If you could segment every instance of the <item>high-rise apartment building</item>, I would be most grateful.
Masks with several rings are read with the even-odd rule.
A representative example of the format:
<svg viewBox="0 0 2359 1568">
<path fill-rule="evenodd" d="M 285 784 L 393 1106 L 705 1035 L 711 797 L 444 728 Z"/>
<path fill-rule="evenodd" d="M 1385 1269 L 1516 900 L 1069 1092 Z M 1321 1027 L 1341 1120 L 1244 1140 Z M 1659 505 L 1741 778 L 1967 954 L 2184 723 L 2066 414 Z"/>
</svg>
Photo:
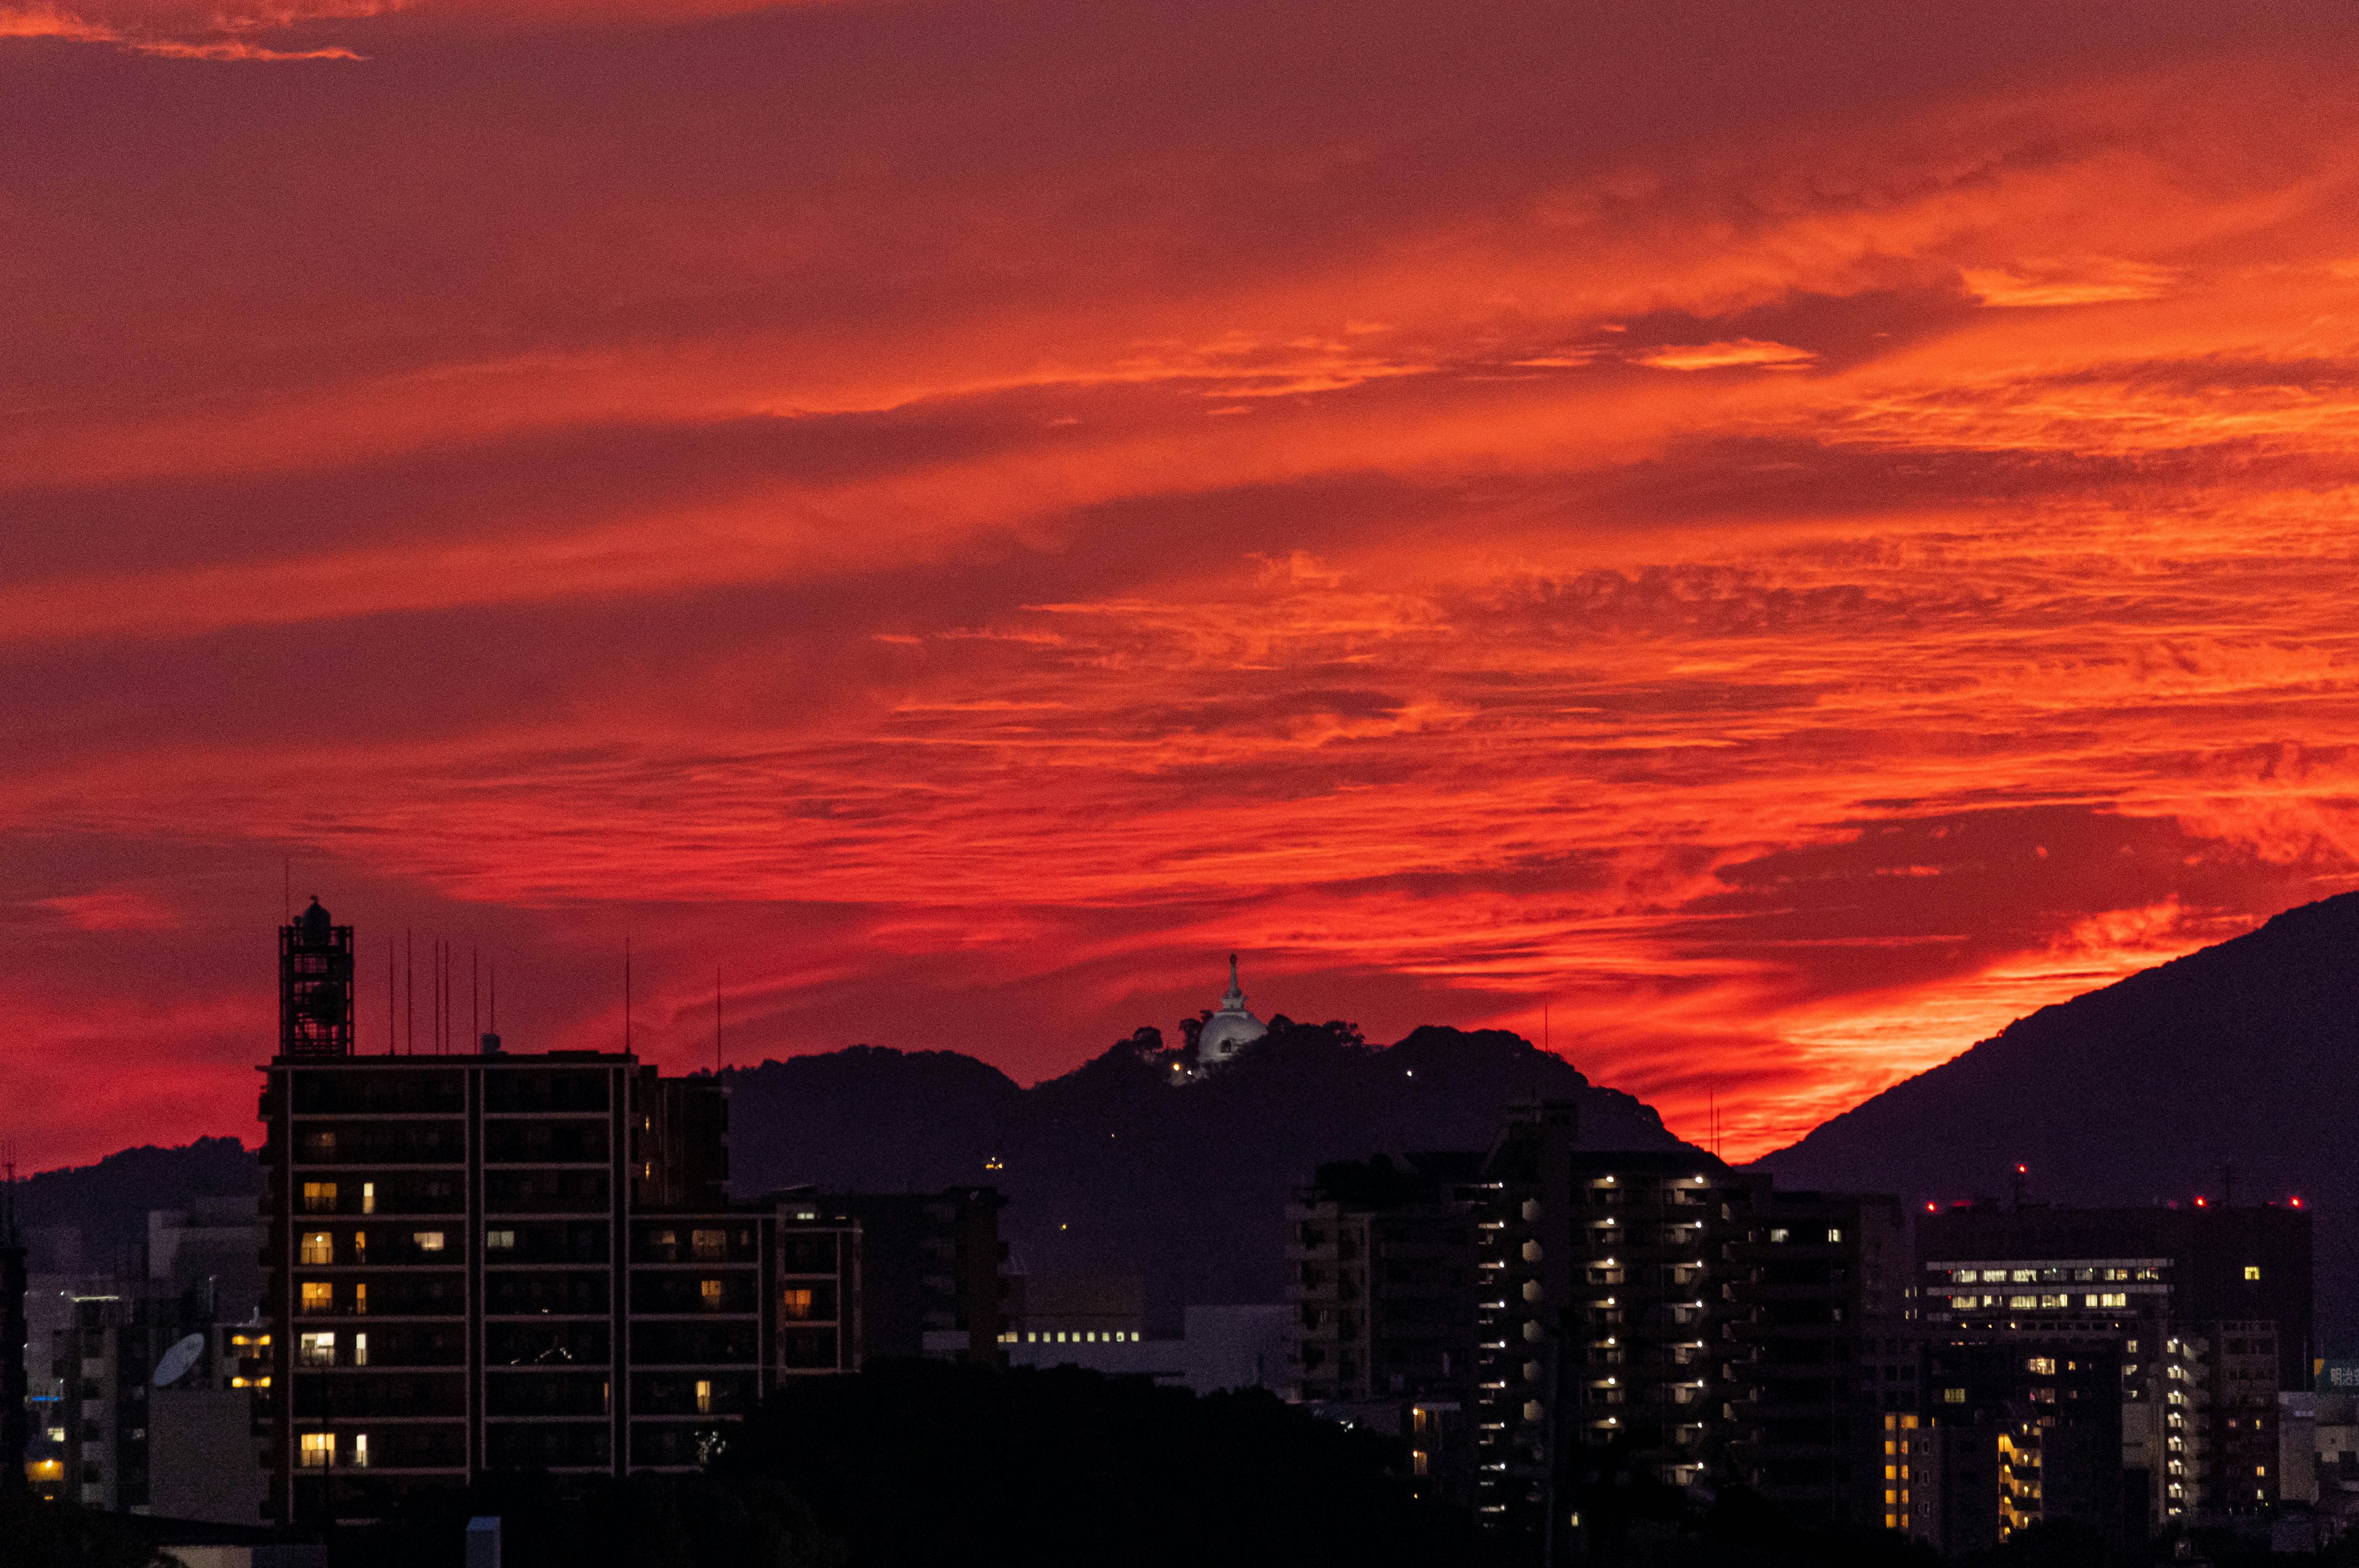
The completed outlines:
<svg viewBox="0 0 2359 1568">
<path fill-rule="evenodd" d="M 282 1050 L 265 1070 L 266 1298 L 270 1355 L 252 1381 L 264 1392 L 272 1513 L 288 1522 L 381 1518 L 409 1493 L 508 1468 L 598 1475 L 697 1465 L 719 1431 L 787 1377 L 856 1368 L 870 1353 L 921 1354 L 928 1326 L 963 1330 L 983 1357 L 998 1353 L 996 1195 L 983 1189 L 887 1198 L 789 1194 L 765 1204 L 733 1204 L 726 1195 L 726 1102 L 713 1080 L 666 1078 L 624 1052 L 507 1053 L 488 1034 L 477 1054 L 355 1055 L 333 1022 L 350 1015 L 351 935 L 314 903 L 281 936 Z"/>
<path fill-rule="evenodd" d="M 1294 1312 L 1289 1395 L 1398 1438 L 1407 1476 L 1419 1492 L 1464 1503 L 1473 1495 L 1474 1452 L 1471 1422 L 1476 1358 L 1473 1281 L 1476 1276 L 1478 1223 L 1484 1210 L 1478 1154 L 1416 1153 L 1397 1163 L 1387 1156 L 1321 1165 L 1312 1184 L 1298 1191 L 1288 1209 L 1288 1302 Z"/>
<path fill-rule="evenodd" d="M 1680 1487 L 1718 1474 L 1724 1465 L 1731 1368 L 1723 1337 L 1730 1311 L 1723 1258 L 1751 1198 L 1748 1179 L 1705 1155 L 1672 1152 L 1623 1152 L 1580 1150 L 1574 1107 L 1553 1101 L 1515 1108 L 1486 1158 L 1476 1288 L 1478 1511 L 1487 1524 L 1526 1542 L 1548 1561 L 1564 1560 L 1582 1524 L 1580 1498 L 1610 1491 L 1631 1476 Z"/>
<path fill-rule="evenodd" d="M 1905 1333 L 1904 1304 L 1911 1280 L 1907 1229 L 1897 1197 L 1777 1191 L 1765 1177 L 1734 1191 L 1729 1208 L 1730 1236 L 1720 1255 L 1730 1428 L 1726 1472 L 1800 1523 L 1820 1527 L 1875 1526 L 1903 1508 L 1904 1487 L 1887 1485 L 1881 1448 L 1887 1382 L 1873 1349 Z"/>
<path fill-rule="evenodd" d="M 2312 1349 L 2310 1217 L 2294 1205 L 2239 1207 L 2196 1202 L 2139 1209 L 2076 1209 L 2044 1206 L 1981 1204 L 1934 1210 L 1918 1217 L 1919 1297 L 1926 1347 L 1923 1414 L 1941 1447 L 1959 1450 L 2004 1437 L 2017 1474 L 2000 1495 L 1946 1486 L 1938 1517 L 1920 1514 L 1910 1528 L 1952 1551 L 1996 1542 L 2034 1519 L 2068 1517 L 2135 1537 L 2151 1529 L 2265 1513 L 2280 1499 L 2279 1393 L 2308 1390 Z M 2115 1393 L 2101 1399 L 2087 1381 L 2093 1367 Z M 2040 1454 L 2038 1489 L 2027 1486 L 2032 1452 Z"/>
</svg>

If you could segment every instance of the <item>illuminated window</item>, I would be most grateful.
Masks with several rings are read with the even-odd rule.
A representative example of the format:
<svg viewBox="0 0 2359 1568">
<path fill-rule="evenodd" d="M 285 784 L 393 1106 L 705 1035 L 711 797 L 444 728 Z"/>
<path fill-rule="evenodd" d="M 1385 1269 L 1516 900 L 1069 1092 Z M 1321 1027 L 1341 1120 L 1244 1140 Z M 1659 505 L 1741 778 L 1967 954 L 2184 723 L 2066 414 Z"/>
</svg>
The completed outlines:
<svg viewBox="0 0 2359 1568">
<path fill-rule="evenodd" d="M 1962 1270 L 1953 1271 L 1953 1282 L 1962 1283 L 1973 1283 L 1977 1281 L 1980 1277 L 1978 1271 L 1973 1270 Z"/>
<path fill-rule="evenodd" d="M 445 1249 L 445 1234 L 439 1230 L 413 1232 L 413 1243 L 418 1250 L 428 1252 L 439 1252 Z"/>
<path fill-rule="evenodd" d="M 302 1184 L 303 1207 L 307 1213 L 332 1213 L 336 1209 L 338 1191 L 337 1184 L 331 1182 L 307 1182 Z"/>
<path fill-rule="evenodd" d="M 700 1293 L 702 1308 L 707 1311 L 720 1311 L 723 1303 L 723 1281 L 716 1279 L 708 1279 L 700 1281 Z"/>
<path fill-rule="evenodd" d="M 1962 1404 L 1966 1402 L 1966 1390 L 1962 1388 L 1948 1388 L 1943 1390 L 1942 1397 L 1945 1403 L 1955 1404 Z"/>
<path fill-rule="evenodd" d="M 659 1260 L 669 1261 L 676 1260 L 678 1247 L 676 1232 L 669 1229 L 654 1230 L 649 1236 L 649 1248 Z"/>
<path fill-rule="evenodd" d="M 1840 1244 L 1843 1239 L 1843 1230 L 1832 1227 L 1826 1232 L 1828 1244 Z"/>
<path fill-rule="evenodd" d="M 2009 1278 L 2010 1282 L 2034 1282 L 2037 1278 L 2037 1271 L 2026 1269 L 2019 1269 L 2011 1271 Z M 1995 1279 L 1995 1274 L 1985 1277 Z"/>
<path fill-rule="evenodd" d="M 2261 1273 L 2257 1265 L 2246 1265 L 2244 1270 L 2244 1278 L 2247 1281 L 2258 1281 L 2261 1277 Z"/>
<path fill-rule="evenodd" d="M 362 1190 L 361 1212 L 364 1215 L 374 1214 L 375 1207 L 375 1195 L 374 1183 L 363 1183 Z"/>
<path fill-rule="evenodd" d="M 2056 1369 L 2056 1363 L 2052 1357 L 2037 1357 L 2027 1359 L 2027 1370 L 2034 1375 L 2046 1376 L 2054 1376 Z"/>
<path fill-rule="evenodd" d="M 323 1433 L 306 1433 L 299 1434 L 299 1464 L 303 1468 L 323 1468 L 332 1464 L 335 1451 L 334 1434 Z"/>
<path fill-rule="evenodd" d="M 333 1286 L 328 1282 L 303 1282 L 300 1288 L 300 1310 L 307 1314 L 322 1314 L 333 1311 Z"/>
<path fill-rule="evenodd" d="M 1413 1476 L 1421 1477 L 1429 1476 L 1430 1456 L 1426 1450 L 1419 1449 L 1411 1452 Z"/>
<path fill-rule="evenodd" d="M 369 1463 L 369 1442 L 366 1433 L 354 1433 L 352 1439 L 350 1454 L 347 1463 L 354 1467 L 366 1467 Z"/>
<path fill-rule="evenodd" d="M 326 1367 L 335 1365 L 335 1335 L 332 1332 L 322 1333 L 305 1333 L 299 1336 L 299 1353 L 300 1363 L 305 1366 Z"/>
<path fill-rule="evenodd" d="M 708 1379 L 698 1379 L 695 1384 L 695 1408 L 699 1414 L 710 1414 L 712 1409 L 712 1383 Z"/>
<path fill-rule="evenodd" d="M 1768 1233 L 1768 1238 L 1771 1243 L 1785 1243 L 1788 1238 L 1788 1230 L 1784 1227 L 1772 1227 Z"/>
<path fill-rule="evenodd" d="M 336 1133 L 332 1130 L 310 1131 L 304 1135 L 302 1141 L 303 1152 L 306 1161 L 313 1162 L 332 1162 L 336 1159 L 337 1146 Z"/>
<path fill-rule="evenodd" d="M 791 1288 L 781 1292 L 781 1316 L 788 1321 L 806 1321 L 813 1315 L 814 1292 L 809 1288 Z"/>
<path fill-rule="evenodd" d="M 690 1232 L 691 1253 L 695 1260 L 723 1260 L 726 1256 L 726 1236 L 724 1231 L 718 1229 L 697 1229 Z"/>
<path fill-rule="evenodd" d="M 516 1245 L 516 1232 L 511 1229 L 495 1229 L 485 1232 L 485 1247 L 487 1250 L 512 1251 Z"/>
<path fill-rule="evenodd" d="M 353 1336 L 351 1362 L 353 1367 L 364 1367 L 368 1365 L 368 1340 L 365 1333 L 356 1333 Z"/>
<path fill-rule="evenodd" d="M 353 1294 L 353 1312 L 356 1314 L 364 1315 L 367 1312 L 367 1285 L 364 1282 L 354 1283 Z"/>
<path fill-rule="evenodd" d="M 332 1236 L 330 1232 L 302 1232 L 299 1243 L 299 1261 L 307 1265 L 321 1265 L 331 1264 L 334 1261 Z"/>
</svg>

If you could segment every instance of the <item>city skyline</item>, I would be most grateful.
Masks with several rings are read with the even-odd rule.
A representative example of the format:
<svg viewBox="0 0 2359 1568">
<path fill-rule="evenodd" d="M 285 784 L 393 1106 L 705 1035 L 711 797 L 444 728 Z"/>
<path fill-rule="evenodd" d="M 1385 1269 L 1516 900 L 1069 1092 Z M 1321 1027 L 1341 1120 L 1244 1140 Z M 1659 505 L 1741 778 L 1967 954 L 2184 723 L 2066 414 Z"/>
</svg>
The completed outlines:
<svg viewBox="0 0 2359 1568">
<path fill-rule="evenodd" d="M 865 1044 L 968 1052 L 1029 1083 L 1217 1002 L 1232 950 L 1256 1013 L 1352 1020 L 1386 1042 L 1424 1022 L 1515 1028 L 1701 1140 L 1714 1104 L 1732 1159 L 1762 1152 L 2029 1012 L 2355 885 L 2350 617 L 2359 272 L 2348 6 L 1995 5 L 1945 17 L 1689 4 L 1669 14 L 1386 5 L 1120 12 L 1075 5 L 190 5 L 0 4 L 0 203 L 16 231 L 0 317 L 0 1017 L 17 1158 L 33 1169 L 213 1132 L 252 1137 L 253 1071 L 272 1040 L 271 929 L 313 892 L 360 932 L 360 1048 L 382 1050 L 386 962 L 405 932 L 453 946 L 499 966 L 503 1029 L 529 1050 L 619 1044 L 629 941 L 635 1046 L 674 1072 L 708 1064 L 717 969 L 731 1062 Z"/>
</svg>

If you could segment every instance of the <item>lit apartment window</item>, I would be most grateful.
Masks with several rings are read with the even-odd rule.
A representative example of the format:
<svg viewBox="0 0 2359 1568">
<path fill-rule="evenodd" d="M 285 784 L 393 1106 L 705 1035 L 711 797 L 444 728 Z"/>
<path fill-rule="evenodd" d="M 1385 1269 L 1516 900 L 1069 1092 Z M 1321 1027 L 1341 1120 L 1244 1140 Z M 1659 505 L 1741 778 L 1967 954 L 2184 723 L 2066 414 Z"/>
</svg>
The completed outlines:
<svg viewBox="0 0 2359 1568">
<path fill-rule="evenodd" d="M 352 1439 L 350 1454 L 347 1463 L 353 1467 L 366 1467 L 370 1462 L 368 1435 L 364 1433 L 354 1433 Z"/>
<path fill-rule="evenodd" d="M 337 1184 L 331 1182 L 305 1182 L 302 1186 L 303 1206 L 306 1212 L 318 1213 L 332 1213 L 336 1209 L 338 1191 Z"/>
<path fill-rule="evenodd" d="M 691 1249 L 694 1260 L 723 1260 L 726 1256 L 726 1236 L 724 1231 L 718 1229 L 695 1229 L 690 1232 Z"/>
<path fill-rule="evenodd" d="M 308 1265 L 326 1265 L 334 1262 L 332 1235 L 329 1232 L 302 1232 L 299 1243 L 299 1262 Z"/>
<path fill-rule="evenodd" d="M 362 1190 L 361 1212 L 364 1215 L 374 1214 L 375 1206 L 375 1195 L 374 1183 L 363 1183 Z"/>
<path fill-rule="evenodd" d="M 2244 1278 L 2247 1281 L 2258 1281 L 2261 1277 L 2260 1269 L 2256 1265 L 2246 1265 L 2244 1270 Z"/>
<path fill-rule="evenodd" d="M 357 1264 L 364 1264 L 366 1260 L 367 1238 L 365 1231 L 355 1231 L 353 1236 L 353 1260 Z"/>
<path fill-rule="evenodd" d="M 1832 1227 L 1826 1232 L 1828 1244 L 1840 1244 L 1843 1240 L 1843 1231 L 1839 1228 Z"/>
<path fill-rule="evenodd" d="M 307 1314 L 324 1314 L 333 1311 L 333 1287 L 329 1282 L 303 1282 L 300 1287 L 300 1310 Z"/>
<path fill-rule="evenodd" d="M 1966 1390 L 1962 1388 L 1948 1388 L 1943 1390 L 1942 1396 L 1945 1403 L 1955 1404 L 1962 1404 L 1966 1402 Z"/>
<path fill-rule="evenodd" d="M 323 1468 L 332 1465 L 335 1450 L 334 1434 L 324 1433 L 306 1433 L 299 1434 L 299 1465 L 305 1468 Z"/>
<path fill-rule="evenodd" d="M 695 1408 L 699 1414 L 711 1414 L 712 1410 L 712 1383 L 708 1379 L 698 1379 L 695 1384 Z"/>
<path fill-rule="evenodd" d="M 516 1232 L 512 1229 L 494 1229 L 486 1232 L 484 1244 L 487 1251 L 512 1251 L 516 1246 Z"/>
<path fill-rule="evenodd" d="M 789 1321 L 806 1321 L 813 1315 L 815 1297 L 814 1292 L 809 1288 L 789 1288 L 781 1292 L 781 1314 L 783 1318 Z"/>
<path fill-rule="evenodd" d="M 299 1336 L 299 1360 L 302 1365 L 316 1367 L 330 1367 L 335 1364 L 335 1335 L 332 1332 L 322 1333 L 304 1333 Z"/>
<path fill-rule="evenodd" d="M 715 1278 L 700 1281 L 700 1296 L 702 1309 L 709 1312 L 716 1312 L 722 1310 L 723 1303 L 723 1281 Z"/>
<path fill-rule="evenodd" d="M 1780 1244 L 1788 1241 L 1789 1233 L 1786 1227 L 1772 1227 L 1768 1233 L 1768 1240 L 1774 1244 Z"/>
<path fill-rule="evenodd" d="M 310 1162 L 332 1162 L 336 1158 L 337 1138 L 332 1130 L 307 1132 L 303 1139 L 304 1158 Z"/>
<path fill-rule="evenodd" d="M 418 1250 L 425 1252 L 439 1252 L 446 1249 L 444 1233 L 439 1230 L 422 1231 L 413 1232 L 413 1244 Z"/>
<path fill-rule="evenodd" d="M 364 1315 L 367 1312 L 367 1285 L 364 1282 L 356 1282 L 353 1287 L 353 1312 L 358 1315 Z"/>
<path fill-rule="evenodd" d="M 353 1336 L 351 1362 L 353 1367 L 364 1367 L 368 1365 L 368 1341 L 366 1333 L 356 1333 Z"/>
<path fill-rule="evenodd" d="M 1429 1451 L 1419 1449 L 1411 1451 L 1412 1475 L 1421 1477 L 1429 1476 Z"/>
</svg>

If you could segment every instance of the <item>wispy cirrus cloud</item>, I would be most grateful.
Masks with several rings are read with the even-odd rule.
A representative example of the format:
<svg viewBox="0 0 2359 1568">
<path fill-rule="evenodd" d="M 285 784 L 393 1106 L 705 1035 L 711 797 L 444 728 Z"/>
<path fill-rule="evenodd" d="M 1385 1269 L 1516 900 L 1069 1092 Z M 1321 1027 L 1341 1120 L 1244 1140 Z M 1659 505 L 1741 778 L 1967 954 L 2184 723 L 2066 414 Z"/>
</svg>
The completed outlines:
<svg viewBox="0 0 2359 1568">
<path fill-rule="evenodd" d="M 1027 1077 L 1060 1070 L 1131 1026 L 1192 1014 L 1233 946 L 1262 1006 L 1397 1033 L 1430 1020 L 1537 1027 L 1692 1131 L 1715 1098 L 1734 1154 L 1771 1145 L 2023 1010 L 2359 881 L 2349 511 L 2359 490 L 2359 141 L 2333 112 L 2356 39 L 2346 8 L 1980 7 L 1941 26 L 1864 5 L 1824 23 L 1683 0 L 1684 27 L 1510 5 L 1110 8 L 1088 4 L 177 10 L 90 0 L 16 28 L 105 47 L 0 49 L 0 195 L 17 239 L 0 258 L 0 826 L 12 1066 L 103 1050 L 125 1092 L 45 1137 L 43 1160 L 240 1121 L 288 874 L 363 928 L 363 1040 L 381 1046 L 400 932 L 440 932 L 499 956 L 510 1032 L 538 1044 L 613 1043 L 628 935 L 655 1056 L 701 1062 L 716 951 L 746 1054 L 871 1042 L 972 1049 Z M 171 70 L 125 55 L 140 42 L 366 53 L 365 70 Z"/>
</svg>

